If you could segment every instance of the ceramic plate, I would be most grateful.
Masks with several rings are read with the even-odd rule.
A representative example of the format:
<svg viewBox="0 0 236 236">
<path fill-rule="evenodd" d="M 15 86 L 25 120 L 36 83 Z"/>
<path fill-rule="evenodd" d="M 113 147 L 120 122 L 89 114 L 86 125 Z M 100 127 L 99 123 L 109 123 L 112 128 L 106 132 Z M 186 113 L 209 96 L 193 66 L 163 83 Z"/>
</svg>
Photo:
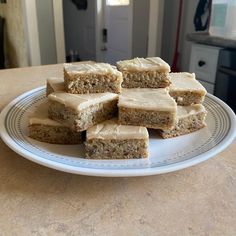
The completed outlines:
<svg viewBox="0 0 236 236">
<path fill-rule="evenodd" d="M 159 137 L 155 131 L 150 131 L 149 160 L 90 160 L 84 159 L 85 153 L 83 145 L 59 145 L 43 143 L 32 139 L 28 137 L 27 124 L 28 113 L 34 111 L 37 106 L 45 100 L 45 87 L 41 87 L 23 94 L 11 102 L 0 114 L 0 129 L 1 137 L 6 144 L 17 153 L 30 160 L 48 167 L 67 172 L 86 175 L 101 176 L 140 176 L 164 173 L 178 170 L 195 165 L 212 157 L 227 147 L 234 139 L 236 135 L 236 121 L 235 114 L 227 105 L 217 98 L 209 94 L 206 97 L 204 104 L 207 110 L 208 114 L 206 119 L 207 127 L 191 134 L 164 140 Z"/>
</svg>

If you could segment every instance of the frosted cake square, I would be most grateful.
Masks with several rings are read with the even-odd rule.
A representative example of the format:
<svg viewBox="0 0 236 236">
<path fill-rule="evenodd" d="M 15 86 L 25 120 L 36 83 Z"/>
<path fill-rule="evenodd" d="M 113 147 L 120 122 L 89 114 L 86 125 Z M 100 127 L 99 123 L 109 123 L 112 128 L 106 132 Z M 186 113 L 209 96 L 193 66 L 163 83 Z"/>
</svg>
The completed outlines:
<svg viewBox="0 0 236 236">
<path fill-rule="evenodd" d="M 96 125 L 88 129 L 86 133 L 86 140 L 85 144 L 86 148 L 86 158 L 95 159 L 131 159 L 148 158 L 148 147 L 149 137 L 147 129 L 145 127 L 125 125 L 120 125 L 116 119 L 112 119 Z"/>
<path fill-rule="evenodd" d="M 61 91 L 65 91 L 64 80 L 63 78 L 55 77 L 51 77 L 47 79 L 46 88 L 46 96 L 47 96 L 52 93 L 55 92 Z"/>
<path fill-rule="evenodd" d="M 110 64 L 104 63 L 94 63 L 92 64 L 82 63 L 77 65 L 71 64 L 64 64 L 64 76 L 66 91 L 70 93 L 76 94 L 97 93 L 102 93 L 106 92 L 119 93 L 121 92 L 121 84 L 123 80 L 122 73 L 118 71 L 114 66 L 113 68 Z"/>
<path fill-rule="evenodd" d="M 169 138 L 191 133 L 200 129 L 206 126 L 205 119 L 207 113 L 203 105 L 199 104 L 195 104 L 197 105 L 187 106 L 177 106 L 177 118 L 178 122 L 172 130 L 166 130 L 160 131 L 161 136 L 164 138 Z"/>
<path fill-rule="evenodd" d="M 118 70 L 122 72 L 123 76 L 123 80 L 122 87 L 127 88 L 164 88 L 170 85 L 169 77 L 170 67 L 165 61 L 158 57 L 151 57 L 147 58 L 135 58 L 131 60 L 126 60 L 117 62 L 117 66 Z"/>
<path fill-rule="evenodd" d="M 168 94 L 167 90 L 162 88 L 156 89 L 145 88 L 141 89 L 135 88 L 137 89 L 123 89 L 121 95 L 119 96 L 118 109 L 119 122 L 124 125 L 134 125 L 143 126 L 148 128 L 159 129 L 169 129 L 173 128 L 176 122 L 176 116 L 177 106 L 175 100 Z"/>
<path fill-rule="evenodd" d="M 194 73 L 190 74 L 192 73 L 180 72 L 182 73 L 170 73 L 170 78 L 171 84 L 169 88 L 169 93 L 176 101 L 178 105 L 188 106 L 190 105 L 197 104 L 201 104 L 204 100 L 206 93 L 207 93 L 205 88 L 195 79 L 195 75 Z"/>
<path fill-rule="evenodd" d="M 50 118 L 70 127 L 76 131 L 83 131 L 96 124 L 111 118 L 117 114 L 117 107 L 118 95 L 113 93 L 105 93 L 83 94 L 71 94 L 63 92 L 56 92 L 49 95 L 48 98 L 50 103 L 48 113 Z"/>
<path fill-rule="evenodd" d="M 48 100 L 37 107 L 36 111 L 29 116 L 29 123 L 28 127 L 29 133 L 29 137 L 30 137 L 39 141 L 44 142 L 55 144 L 78 144 L 82 143 L 82 133 L 80 132 L 76 132 L 72 130 L 67 126 L 60 123 L 49 118 L 48 117 L 48 109 L 49 105 Z"/>
</svg>

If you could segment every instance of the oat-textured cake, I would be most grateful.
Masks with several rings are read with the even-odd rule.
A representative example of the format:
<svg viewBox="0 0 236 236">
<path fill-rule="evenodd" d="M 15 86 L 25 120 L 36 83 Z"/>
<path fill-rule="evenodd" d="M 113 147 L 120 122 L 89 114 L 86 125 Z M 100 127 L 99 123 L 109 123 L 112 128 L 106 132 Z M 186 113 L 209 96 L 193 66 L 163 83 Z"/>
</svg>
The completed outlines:
<svg viewBox="0 0 236 236">
<path fill-rule="evenodd" d="M 137 89 L 123 89 L 122 93 L 119 97 L 118 107 L 119 109 L 119 122 L 124 125 L 137 125 L 155 129 L 169 129 L 173 128 L 176 123 L 176 116 L 177 106 L 175 101 L 168 93 L 166 89 L 162 88 L 156 89 L 144 88 L 140 89 L 136 88 Z"/>
<path fill-rule="evenodd" d="M 64 76 L 66 91 L 70 93 L 76 94 L 97 93 L 102 93 L 106 92 L 119 93 L 121 92 L 121 84 L 123 80 L 122 73 L 118 71 L 114 66 L 113 68 L 110 64 L 104 63 L 94 63 L 92 64 L 82 63 L 77 65 L 71 64 L 64 64 Z"/>
<path fill-rule="evenodd" d="M 64 80 L 63 78 L 55 77 L 51 77 L 47 79 L 46 88 L 46 96 L 47 96 L 52 93 L 55 92 L 61 91 L 65 91 Z"/>
<path fill-rule="evenodd" d="M 86 144 L 85 142 L 86 150 L 86 157 L 93 159 L 123 159 L 148 158 L 148 132 L 145 127 L 124 125 L 120 125 L 117 121 L 117 119 L 112 119 L 99 124 L 92 127 L 87 130 L 86 136 Z"/>
<path fill-rule="evenodd" d="M 49 95 L 48 98 L 50 102 L 48 113 L 50 118 L 71 127 L 74 131 L 83 131 L 96 124 L 111 118 L 117 114 L 117 108 L 118 94 L 110 93 L 79 94 L 71 94 L 63 92 L 56 92 Z"/>
<path fill-rule="evenodd" d="M 178 105 L 188 106 L 190 105 L 197 104 L 201 104 L 203 101 L 207 92 L 205 88 L 195 79 L 195 75 L 194 73 L 190 74 L 192 73 L 180 72 L 182 73 L 170 73 L 170 78 L 171 84 L 169 88 L 169 92 L 171 96 L 175 99 Z"/>
<path fill-rule="evenodd" d="M 177 117 L 178 121 L 175 127 L 171 130 L 166 130 L 160 131 L 161 136 L 164 138 L 169 138 L 178 136 L 190 133 L 200 129 L 206 126 L 205 122 L 206 112 L 204 106 L 200 104 L 195 104 L 197 105 L 187 106 L 178 106 L 177 109 Z"/>
<path fill-rule="evenodd" d="M 126 60 L 117 62 L 117 68 L 122 72 L 123 76 L 123 80 L 122 87 L 127 88 L 163 88 L 167 87 L 170 83 L 169 78 L 170 66 L 164 61 L 161 58 L 157 57 L 150 57 L 148 58 L 135 58 L 131 60 Z"/>
<path fill-rule="evenodd" d="M 49 105 L 47 101 L 37 107 L 36 111 L 29 116 L 29 124 L 28 128 L 30 137 L 39 141 L 44 142 L 56 144 L 78 144 L 82 143 L 82 133 L 73 131 L 68 127 L 59 123 L 59 122 L 53 120 L 49 118 L 48 117 L 48 107 Z"/>
</svg>

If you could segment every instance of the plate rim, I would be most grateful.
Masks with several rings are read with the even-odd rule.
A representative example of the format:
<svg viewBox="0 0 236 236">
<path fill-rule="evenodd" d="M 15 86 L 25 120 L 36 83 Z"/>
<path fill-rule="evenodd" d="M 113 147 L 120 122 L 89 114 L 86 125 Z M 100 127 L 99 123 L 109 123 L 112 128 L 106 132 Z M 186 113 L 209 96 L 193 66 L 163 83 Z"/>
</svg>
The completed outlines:
<svg viewBox="0 0 236 236">
<path fill-rule="evenodd" d="M 167 173 L 187 168 L 196 165 L 213 157 L 217 154 L 221 152 L 226 148 L 233 142 L 236 137 L 236 117 L 233 111 L 228 105 L 218 98 L 211 94 L 207 93 L 206 97 L 207 96 L 223 107 L 229 116 L 231 124 L 230 130 L 225 138 L 222 142 L 206 152 L 197 156 L 193 158 L 164 166 L 155 167 L 149 168 L 148 167 L 139 169 L 124 169 L 120 170 L 114 169 L 100 169 L 90 168 L 75 166 L 71 166 L 43 158 L 35 154 L 33 154 L 21 148 L 18 148 L 16 143 L 12 140 L 7 131 L 5 125 L 5 121 L 6 115 L 12 106 L 16 103 L 21 99 L 46 87 L 47 86 L 41 86 L 34 89 L 28 91 L 18 96 L 10 102 L 4 107 L 0 113 L 0 136 L 3 141 L 7 146 L 18 154 L 29 160 L 41 165 L 54 169 L 65 172 L 70 173 L 90 176 L 109 177 L 128 177 L 147 176 L 160 174 Z"/>
</svg>

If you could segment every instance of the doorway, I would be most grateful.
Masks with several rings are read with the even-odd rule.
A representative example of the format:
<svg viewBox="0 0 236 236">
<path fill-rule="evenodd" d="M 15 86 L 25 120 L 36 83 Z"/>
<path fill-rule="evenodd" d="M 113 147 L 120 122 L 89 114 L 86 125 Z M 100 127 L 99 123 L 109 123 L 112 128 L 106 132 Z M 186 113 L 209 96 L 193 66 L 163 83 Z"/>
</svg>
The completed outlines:
<svg viewBox="0 0 236 236">
<path fill-rule="evenodd" d="M 115 64 L 118 60 L 131 59 L 132 57 L 132 48 L 133 26 L 133 0 L 105 0 L 104 3 L 104 23 L 105 27 L 103 30 L 103 41 L 104 45 L 105 61 L 111 64 Z"/>
<path fill-rule="evenodd" d="M 96 13 L 95 8 L 95 2 L 97 1 L 91 0 L 86 0 L 86 6 L 82 7 L 78 3 L 82 1 L 63 0 L 63 14 L 64 22 L 65 44 L 65 52 L 66 50 L 67 61 L 92 60 L 96 60 L 96 54 L 95 45 L 96 41 L 95 28 L 96 28 L 95 21 L 95 17 Z"/>
<path fill-rule="evenodd" d="M 87 7 L 84 9 L 79 9 L 73 0 L 63 0 L 64 31 L 65 33 L 65 44 L 67 59 L 88 60 L 92 60 L 106 62 L 113 64 L 118 60 L 129 59 L 133 57 L 146 57 L 148 48 L 149 20 L 149 14 L 150 0 L 141 0 L 137 1 L 131 0 L 87 0 Z"/>
<path fill-rule="evenodd" d="M 160 55 L 157 49 L 160 49 L 160 45 L 162 28 L 162 17 L 161 13 L 164 0 L 63 0 L 48 0 L 52 6 L 52 10 L 45 11 L 40 15 L 44 17 L 45 12 L 51 13 L 47 17 L 50 15 L 51 19 L 46 21 L 37 20 L 38 11 L 37 2 L 40 2 L 42 8 L 46 8 L 46 0 L 24 0 L 26 29 L 29 52 L 32 61 L 31 65 L 36 65 L 42 63 L 42 43 L 38 36 L 40 28 L 44 26 L 49 29 L 49 21 L 51 29 L 46 31 L 51 35 L 50 39 L 51 47 L 49 48 L 49 43 L 44 47 L 45 53 L 49 53 L 56 48 L 56 58 L 54 52 L 55 63 L 65 62 L 66 56 L 72 61 L 85 60 L 92 60 L 114 64 L 118 60 L 128 59 L 138 57 L 156 56 Z"/>
</svg>

